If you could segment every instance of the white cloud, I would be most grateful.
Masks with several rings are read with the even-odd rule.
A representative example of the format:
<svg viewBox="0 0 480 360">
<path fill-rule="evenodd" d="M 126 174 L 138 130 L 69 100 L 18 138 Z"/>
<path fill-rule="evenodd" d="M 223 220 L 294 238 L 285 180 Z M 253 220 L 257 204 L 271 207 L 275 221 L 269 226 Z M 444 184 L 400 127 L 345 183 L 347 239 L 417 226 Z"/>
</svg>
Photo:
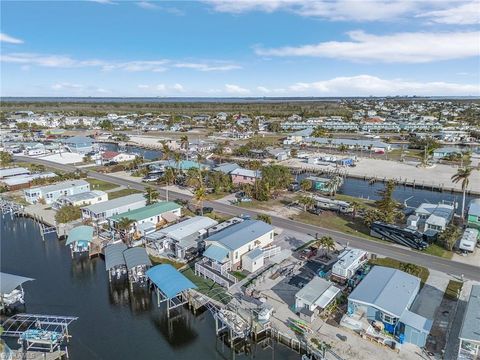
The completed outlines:
<svg viewBox="0 0 480 360">
<path fill-rule="evenodd" d="M 24 42 L 23 40 L 13 37 L 4 33 L 0 33 L 0 42 L 3 42 L 13 44 L 23 44 Z"/>
<path fill-rule="evenodd" d="M 244 95 L 249 94 L 250 92 L 250 90 L 239 86 L 234 84 L 225 84 L 225 90 L 227 94 Z"/>
<path fill-rule="evenodd" d="M 282 88 L 268 88 L 264 86 L 259 86 L 256 88 L 260 93 L 265 94 L 269 94 L 276 95 L 285 93 L 286 89 Z"/>
<path fill-rule="evenodd" d="M 181 84 L 177 83 L 173 85 L 172 88 L 176 91 L 180 92 L 184 92 L 185 90 L 183 86 Z"/>
<path fill-rule="evenodd" d="M 232 70 L 239 69 L 242 67 L 241 66 L 233 64 L 211 64 L 211 65 L 203 63 L 178 63 L 174 65 L 174 66 L 178 68 L 186 68 L 191 69 L 208 72 L 209 71 L 227 71 Z"/>
<path fill-rule="evenodd" d="M 403 16 L 415 10 L 419 5 L 420 1 L 390 0 L 371 0 L 367 1 L 353 0 L 340 0 L 336 1 L 318 0 L 242 0 L 238 1 L 224 0 L 206 0 L 205 2 L 211 5 L 215 11 L 230 13 L 239 14 L 251 11 L 261 11 L 269 13 L 276 11 L 287 11 L 295 13 L 302 16 L 317 17 L 333 20 L 368 21 L 373 21 L 377 20 L 384 21 Z"/>
<path fill-rule="evenodd" d="M 110 5 L 118 5 L 116 4 L 118 3 L 111 0 L 89 0 L 89 1 L 101 4 Z"/>
<path fill-rule="evenodd" d="M 375 35 L 366 33 L 362 31 L 353 31 L 348 33 L 351 41 L 331 41 L 310 45 L 284 47 L 267 49 L 257 48 L 256 53 L 263 56 L 296 56 L 321 57 L 359 61 L 375 61 L 393 63 L 422 63 L 442 60 L 457 59 L 478 56 L 480 52 L 480 31 L 464 32 L 426 33 L 422 32 L 414 33 L 399 33 L 388 35 Z"/>
<path fill-rule="evenodd" d="M 140 1 L 136 3 L 138 6 L 144 9 L 151 10 L 159 9 L 160 7 L 157 5 L 151 2 L 147 1 Z"/>
<path fill-rule="evenodd" d="M 480 89 L 477 85 L 440 82 L 422 82 L 399 79 L 383 79 L 369 75 L 360 75 L 351 77 L 337 77 L 329 80 L 325 80 L 314 82 L 301 82 L 294 84 L 289 87 L 290 91 L 298 95 L 313 96 L 317 95 L 324 96 L 371 96 L 421 95 L 424 96 L 472 95 L 476 96 L 480 95 Z"/>
<path fill-rule="evenodd" d="M 59 82 L 61 83 L 56 83 L 51 86 L 52 89 L 57 91 L 64 90 L 74 90 L 83 89 L 84 87 L 83 85 L 66 82 Z"/>
<path fill-rule="evenodd" d="M 435 23 L 446 24 L 458 24 L 463 25 L 476 24 L 480 23 L 480 2 L 477 0 L 466 3 L 464 3 L 458 6 L 445 9 L 429 11 L 417 15 L 417 17 L 426 17 L 431 21 Z"/>
<path fill-rule="evenodd" d="M 162 72 L 172 68 L 187 68 L 205 72 L 212 71 L 227 71 L 241 68 L 241 66 L 229 63 L 216 61 L 209 63 L 205 62 L 199 63 L 189 63 L 174 61 L 166 59 L 150 60 L 136 60 L 124 62 L 93 59 L 85 60 L 76 59 L 67 55 L 54 55 L 30 53 L 11 53 L 7 54 L 0 54 L 0 62 L 13 63 L 25 65 L 33 65 L 46 67 L 63 68 L 98 67 L 104 71 L 121 70 L 132 72 Z"/>
</svg>

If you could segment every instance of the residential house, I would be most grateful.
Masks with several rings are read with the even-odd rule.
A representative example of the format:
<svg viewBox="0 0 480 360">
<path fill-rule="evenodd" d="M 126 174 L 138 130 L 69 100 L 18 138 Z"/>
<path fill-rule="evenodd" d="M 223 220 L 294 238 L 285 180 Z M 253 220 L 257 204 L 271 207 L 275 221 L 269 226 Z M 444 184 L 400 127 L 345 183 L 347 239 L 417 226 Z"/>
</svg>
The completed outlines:
<svg viewBox="0 0 480 360">
<path fill-rule="evenodd" d="M 103 163 L 116 162 L 118 163 L 122 162 L 131 161 L 135 159 L 136 155 L 124 153 L 121 153 L 113 151 L 106 151 L 101 155 L 102 157 L 102 161 Z"/>
<path fill-rule="evenodd" d="M 94 140 L 91 138 L 84 136 L 74 136 L 66 139 L 62 141 L 68 149 L 72 152 L 80 153 L 81 154 L 85 154 L 90 152 L 93 150 L 93 146 Z"/>
<path fill-rule="evenodd" d="M 337 287 L 332 283 L 320 277 L 316 276 L 314 278 L 298 291 L 295 295 L 295 309 L 301 318 L 311 321 L 314 315 L 319 313 L 325 309 L 341 293 L 341 289 Z"/>
<path fill-rule="evenodd" d="M 320 138 L 310 137 L 303 140 L 308 144 L 317 145 L 325 147 L 332 147 L 336 148 L 341 146 L 345 146 L 350 149 L 357 150 L 366 150 L 379 153 L 385 152 L 389 152 L 391 149 L 391 145 L 377 140 L 364 139 L 360 140 L 350 139 L 346 139 Z"/>
<path fill-rule="evenodd" d="M 158 252 L 163 253 L 170 254 L 179 259 L 182 260 L 188 259 L 194 256 L 199 250 L 200 243 L 208 234 L 208 229 L 218 224 L 218 222 L 208 217 L 200 216 L 196 216 L 182 221 L 154 232 L 154 233 L 147 235 L 146 240 L 149 243 L 153 243 L 152 245 Z"/>
<path fill-rule="evenodd" d="M 234 170 L 230 172 L 230 173 L 232 180 L 232 184 L 235 186 L 247 184 L 249 184 L 254 185 L 255 181 L 261 178 L 261 172 L 259 171 L 251 170 L 242 168 L 238 168 Z"/>
<path fill-rule="evenodd" d="M 83 180 L 74 180 L 72 181 L 66 181 L 51 185 L 37 187 L 26 189 L 24 191 L 25 200 L 29 203 L 34 204 L 42 200 L 47 204 L 53 204 L 59 197 L 68 195 L 72 195 L 90 191 L 90 185 L 87 181 Z"/>
<path fill-rule="evenodd" d="M 476 360 L 480 359 L 480 333 L 479 329 L 480 319 L 480 285 L 472 285 L 471 291 L 464 315 L 462 325 L 459 336 L 460 343 L 459 345 L 458 360 Z"/>
<path fill-rule="evenodd" d="M 461 155 L 463 154 L 461 150 L 457 148 L 451 147 L 440 147 L 442 148 L 435 149 L 433 153 L 433 158 L 438 159 L 442 159 L 449 156 L 454 155 Z"/>
<path fill-rule="evenodd" d="M 398 337 L 401 342 L 411 343 L 420 347 L 424 347 L 429 333 L 432 326 L 432 321 L 421 316 L 409 310 L 413 303 L 420 289 L 420 280 L 419 278 L 396 269 L 379 266 L 374 266 L 372 269 L 348 297 L 348 316 L 359 318 L 366 317 L 367 320 L 382 322 L 385 331 Z"/>
<path fill-rule="evenodd" d="M 27 169 L 22 167 L 14 167 L 12 168 L 6 168 L 0 169 L 0 180 L 2 180 L 6 178 L 24 175 L 29 175 L 31 171 Z"/>
<path fill-rule="evenodd" d="M 109 218 L 115 215 L 142 208 L 146 206 L 146 200 L 143 194 L 132 194 L 125 196 L 87 206 L 82 208 L 82 220 L 84 221 L 91 220 L 95 224 L 100 224 L 105 222 Z"/>
<path fill-rule="evenodd" d="M 136 234 L 138 236 L 143 236 L 153 232 L 160 226 L 177 221 L 181 216 L 181 206 L 174 202 L 161 201 L 144 207 L 117 214 L 108 218 L 111 229 L 116 229 L 119 222 L 125 218 L 133 221 L 132 222 L 130 233 Z"/>
<path fill-rule="evenodd" d="M 214 171 L 218 171 L 223 173 L 225 174 L 229 174 L 233 171 L 237 169 L 241 168 L 241 166 L 235 163 L 224 163 L 220 164 L 213 169 Z"/>
<path fill-rule="evenodd" d="M 335 263 L 332 268 L 331 278 L 332 280 L 343 284 L 353 277 L 356 273 L 368 260 L 368 252 L 359 249 L 351 248 L 349 249 L 345 249 L 340 255 Z"/>
<path fill-rule="evenodd" d="M 58 177 L 56 173 L 50 172 L 44 172 L 42 173 L 38 173 L 27 175 L 21 175 L 13 176 L 0 180 L 0 183 L 4 184 L 7 188 L 7 189 L 11 191 L 23 189 L 31 186 L 32 182 L 36 179 L 41 179 Z"/>
<path fill-rule="evenodd" d="M 203 255 L 213 261 L 223 264 L 229 262 L 231 268 L 242 268 L 242 257 L 250 251 L 256 248 L 263 248 L 271 244 L 274 238 L 274 228 L 270 225 L 258 220 L 247 220 L 228 227 L 210 236 L 205 241 L 206 250 Z"/>
<path fill-rule="evenodd" d="M 453 205 L 447 204 L 437 204 L 423 203 L 415 210 L 415 214 L 418 218 L 418 227 L 425 232 L 430 229 L 433 232 L 440 232 L 446 229 L 446 228 L 450 223 L 453 219 L 455 209 Z"/>
<path fill-rule="evenodd" d="M 61 196 L 56 200 L 52 207 L 55 209 L 59 209 L 63 206 L 69 205 L 74 206 L 85 206 L 99 203 L 103 202 L 108 201 L 108 195 L 106 192 L 98 190 L 91 190 L 93 191 L 84 192 L 76 194 L 71 195 Z"/>
</svg>

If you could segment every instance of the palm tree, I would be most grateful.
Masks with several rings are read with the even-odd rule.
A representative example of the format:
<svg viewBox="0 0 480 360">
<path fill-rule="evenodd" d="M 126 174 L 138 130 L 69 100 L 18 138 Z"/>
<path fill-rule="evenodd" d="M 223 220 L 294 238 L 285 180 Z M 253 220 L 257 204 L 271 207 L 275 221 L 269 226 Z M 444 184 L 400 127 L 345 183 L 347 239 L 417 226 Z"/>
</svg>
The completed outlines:
<svg viewBox="0 0 480 360">
<path fill-rule="evenodd" d="M 174 151 L 173 156 L 176 166 L 177 172 L 179 173 L 180 171 L 182 156 L 179 152 L 175 152 Z"/>
<path fill-rule="evenodd" d="M 342 178 L 340 176 L 336 175 L 335 175 L 326 183 L 326 187 L 330 195 L 335 195 L 342 182 Z"/>
<path fill-rule="evenodd" d="M 144 190 L 146 191 L 144 196 L 147 202 L 147 205 L 150 205 L 156 202 L 159 198 L 159 194 L 157 190 L 151 187 L 148 187 Z"/>
<path fill-rule="evenodd" d="M 161 141 L 162 147 L 162 160 L 168 160 L 170 156 L 171 152 L 171 150 L 167 144 L 166 141 Z"/>
<path fill-rule="evenodd" d="M 183 149 L 185 149 L 186 154 L 186 158 L 188 161 L 189 144 L 189 140 L 187 135 L 182 135 L 180 139 L 181 147 Z"/>
<path fill-rule="evenodd" d="M 196 170 L 198 169 L 190 168 L 192 169 L 187 170 L 186 178 L 186 182 L 187 186 L 193 188 L 197 188 L 201 186 L 202 184 L 202 174 L 201 170 Z"/>
<path fill-rule="evenodd" d="M 457 169 L 457 173 L 452 176 L 451 179 L 453 183 L 457 183 L 461 182 L 461 186 L 463 193 L 462 210 L 461 214 L 462 220 L 463 222 L 465 207 L 466 193 L 469 183 L 469 178 L 472 172 L 472 168 L 467 166 L 468 167 L 462 168 Z"/>
<path fill-rule="evenodd" d="M 319 239 L 319 245 L 325 252 L 327 256 L 331 251 L 332 251 L 336 249 L 335 242 L 331 236 L 323 236 L 323 237 Z"/>
<path fill-rule="evenodd" d="M 352 218 L 355 219 L 356 217 L 357 212 L 358 210 L 361 206 L 361 204 L 357 201 L 353 201 L 351 202 L 352 212 Z"/>
<path fill-rule="evenodd" d="M 169 185 L 174 183 L 176 178 L 176 176 L 175 172 L 173 168 L 167 168 L 163 176 L 166 185 L 165 189 L 166 195 L 166 201 L 168 201 L 168 187 Z"/>
<path fill-rule="evenodd" d="M 256 218 L 256 219 L 264 222 L 268 224 L 271 224 L 272 222 L 271 216 L 270 216 L 266 214 L 258 214 Z"/>
<path fill-rule="evenodd" d="M 207 195 L 206 190 L 203 186 L 200 186 L 199 188 L 195 190 L 194 194 L 194 198 L 197 203 L 197 207 L 198 205 L 200 209 L 200 213 L 203 217 L 203 203 L 206 199 Z"/>
<path fill-rule="evenodd" d="M 122 217 L 116 224 L 116 229 L 120 231 L 124 241 L 128 242 L 129 238 L 128 234 L 131 227 L 131 226 L 135 221 L 126 217 Z"/>
<path fill-rule="evenodd" d="M 306 196 L 302 196 L 299 200 L 299 203 L 303 205 L 304 207 L 304 211 L 307 211 L 307 208 L 309 208 L 315 205 L 315 200 L 311 197 Z"/>
</svg>

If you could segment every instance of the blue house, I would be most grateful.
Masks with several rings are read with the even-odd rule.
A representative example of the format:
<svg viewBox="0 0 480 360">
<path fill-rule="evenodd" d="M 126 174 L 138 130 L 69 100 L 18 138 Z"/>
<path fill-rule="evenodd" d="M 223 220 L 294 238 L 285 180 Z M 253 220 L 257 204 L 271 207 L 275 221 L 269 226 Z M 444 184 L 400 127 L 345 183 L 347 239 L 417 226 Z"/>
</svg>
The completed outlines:
<svg viewBox="0 0 480 360">
<path fill-rule="evenodd" d="M 69 151 L 78 153 L 82 154 L 85 154 L 90 152 L 93 150 L 93 146 L 94 140 L 91 138 L 84 136 L 74 136 L 66 139 L 62 142 L 71 150 Z"/>
<path fill-rule="evenodd" d="M 425 346 L 426 340 L 432 326 L 432 321 L 410 311 L 409 309 L 413 303 L 420 289 L 420 280 L 419 278 L 396 269 L 379 266 L 375 266 L 354 290 L 348 298 L 348 315 L 364 315 L 370 321 L 381 321 L 384 325 L 385 330 L 396 337 L 400 343 L 411 343 L 421 347 Z"/>
</svg>

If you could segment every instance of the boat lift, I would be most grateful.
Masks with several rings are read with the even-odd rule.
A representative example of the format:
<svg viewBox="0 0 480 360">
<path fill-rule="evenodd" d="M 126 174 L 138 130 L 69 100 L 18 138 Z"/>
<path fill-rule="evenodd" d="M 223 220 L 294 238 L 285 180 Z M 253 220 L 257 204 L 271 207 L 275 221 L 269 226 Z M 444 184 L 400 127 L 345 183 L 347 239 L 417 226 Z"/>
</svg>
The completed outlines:
<svg viewBox="0 0 480 360">
<path fill-rule="evenodd" d="M 17 314 L 9 318 L 2 323 L 3 331 L 2 336 L 7 337 L 17 337 L 23 352 L 31 350 L 36 350 L 46 352 L 53 352 L 61 349 L 64 344 L 65 353 L 68 359 L 68 352 L 66 342 L 68 342 L 70 337 L 68 330 L 68 326 L 74 321 L 78 319 L 77 317 L 69 316 L 46 315 L 32 314 L 25 314 Z"/>
</svg>

